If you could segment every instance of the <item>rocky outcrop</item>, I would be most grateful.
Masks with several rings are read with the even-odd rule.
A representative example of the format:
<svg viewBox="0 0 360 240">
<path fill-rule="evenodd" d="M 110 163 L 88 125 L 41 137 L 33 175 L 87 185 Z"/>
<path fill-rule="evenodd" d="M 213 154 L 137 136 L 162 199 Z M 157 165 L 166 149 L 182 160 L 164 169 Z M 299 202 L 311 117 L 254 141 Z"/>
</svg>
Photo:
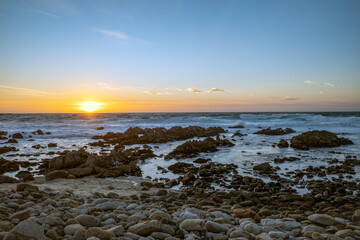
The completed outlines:
<svg viewBox="0 0 360 240">
<path fill-rule="evenodd" d="M 175 174 L 184 174 L 192 170 L 196 169 L 196 168 L 193 164 L 181 162 L 178 162 L 174 164 L 169 166 L 168 169 L 170 171 L 174 173 Z"/>
<path fill-rule="evenodd" d="M 279 148 L 288 148 L 289 147 L 289 143 L 284 139 L 281 139 L 277 145 Z"/>
<path fill-rule="evenodd" d="M 350 140 L 345 138 L 340 137 L 339 139 L 336 134 L 323 130 L 324 131 L 320 131 L 314 130 L 316 131 L 312 131 L 306 132 L 292 138 L 290 142 L 291 142 L 290 147 L 297 149 L 304 150 L 309 150 L 310 148 L 327 147 L 337 147 L 343 145 L 347 145 L 352 144 L 354 143 Z"/>
<path fill-rule="evenodd" d="M 48 168 L 59 169 L 76 167 L 86 162 L 87 159 L 89 154 L 83 150 L 78 150 L 80 151 L 75 151 L 67 152 L 62 155 L 61 156 L 50 159 Z"/>
<path fill-rule="evenodd" d="M 186 158 L 190 158 L 197 157 L 200 153 L 205 152 L 214 152 L 218 151 L 217 147 L 230 147 L 235 145 L 227 139 L 221 139 L 220 137 L 216 137 L 216 139 L 214 139 L 210 137 L 209 137 L 203 140 L 193 140 L 187 141 L 184 143 L 178 146 L 171 152 L 167 155 L 166 154 L 165 159 L 169 159 L 173 158 L 177 159 Z"/>
<path fill-rule="evenodd" d="M 254 133 L 255 134 L 273 135 L 284 135 L 296 132 L 293 129 L 289 128 L 284 129 L 280 128 L 275 129 L 267 128 L 268 129 L 263 129 Z"/>
<path fill-rule="evenodd" d="M 142 129 L 138 127 L 132 127 L 123 133 L 117 133 L 109 132 L 105 135 L 101 135 L 93 136 L 92 139 L 101 139 L 104 141 L 95 142 L 89 144 L 95 146 L 103 146 L 111 144 L 131 145 L 134 144 L 162 143 L 189 139 L 196 137 L 205 137 L 214 136 L 225 132 L 224 128 L 218 127 L 213 127 L 205 128 L 197 126 L 193 126 L 185 127 L 176 126 L 169 129 L 161 128 L 150 128 Z"/>
<path fill-rule="evenodd" d="M 267 163 L 262 163 L 254 166 L 253 169 L 253 170 L 257 171 L 261 173 L 265 173 L 272 172 L 273 170 L 272 166 L 269 163 L 265 162 Z"/>
<path fill-rule="evenodd" d="M 0 175 L 0 183 L 17 183 L 18 181 L 17 179 L 7 176 Z"/>
<path fill-rule="evenodd" d="M 291 162 L 295 161 L 300 160 L 300 158 L 294 157 L 285 157 L 283 158 L 274 158 L 274 163 L 283 163 L 287 161 L 287 162 Z"/>
<path fill-rule="evenodd" d="M 19 150 L 15 147 L 11 147 L 5 146 L 4 147 L 0 147 L 0 154 L 6 153 L 12 151 L 17 151 Z"/>
<path fill-rule="evenodd" d="M 22 134 L 20 133 L 14 133 L 12 136 L 12 138 L 17 139 L 23 139 L 24 138 Z"/>
<path fill-rule="evenodd" d="M 0 174 L 8 172 L 18 171 L 19 169 L 19 163 L 15 161 L 5 160 L 7 159 L 1 158 L 0 159 Z"/>
</svg>

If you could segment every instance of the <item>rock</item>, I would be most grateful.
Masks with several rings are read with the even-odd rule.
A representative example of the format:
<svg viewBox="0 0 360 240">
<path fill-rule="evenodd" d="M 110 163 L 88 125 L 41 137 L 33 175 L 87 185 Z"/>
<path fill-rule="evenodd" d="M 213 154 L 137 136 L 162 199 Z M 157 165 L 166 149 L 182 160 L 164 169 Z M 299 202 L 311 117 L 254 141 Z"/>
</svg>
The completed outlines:
<svg viewBox="0 0 360 240">
<path fill-rule="evenodd" d="M 178 162 L 174 164 L 169 166 L 168 169 L 170 171 L 174 173 L 175 174 L 184 174 L 196 168 L 195 167 L 193 164 L 181 162 Z"/>
<path fill-rule="evenodd" d="M 322 227 L 314 225 L 306 225 L 308 226 L 304 226 L 302 229 L 302 233 L 308 232 L 312 232 L 325 233 L 326 230 Z"/>
<path fill-rule="evenodd" d="M 314 147 L 336 147 L 342 145 L 347 145 L 352 144 L 354 143 L 350 140 L 345 138 L 338 138 L 336 134 L 326 131 L 320 131 L 314 130 L 316 131 L 312 131 L 306 132 L 292 138 L 290 142 L 291 142 L 290 147 L 297 149 L 306 150 L 307 150 Z"/>
<path fill-rule="evenodd" d="M 250 224 L 246 224 L 244 227 L 244 230 L 253 234 L 256 235 L 260 234 L 262 230 L 262 228 L 258 225 L 254 223 L 248 223 Z"/>
<path fill-rule="evenodd" d="M 241 218 L 250 218 L 254 219 L 258 217 L 258 215 L 253 211 L 249 209 L 237 208 L 238 209 L 234 209 L 233 212 L 234 213 L 236 217 Z"/>
<path fill-rule="evenodd" d="M 21 192 L 22 191 L 34 192 L 38 192 L 39 190 L 40 189 L 36 186 L 25 183 L 19 183 L 18 185 L 17 183 L 16 190 L 17 191 Z"/>
<path fill-rule="evenodd" d="M 98 128 L 95 129 L 97 130 L 104 130 L 106 128 L 102 127 L 98 127 Z"/>
<path fill-rule="evenodd" d="M 331 226 L 335 224 L 336 223 L 336 219 L 329 215 L 325 214 L 313 214 L 308 217 L 309 220 L 315 223 L 321 224 L 322 225 Z"/>
<path fill-rule="evenodd" d="M 191 158 L 196 157 L 200 154 L 198 153 L 207 152 L 214 152 L 218 151 L 217 147 L 231 147 L 235 145 L 227 139 L 222 139 L 218 136 L 217 135 L 216 139 L 209 137 L 203 140 L 193 140 L 187 141 L 184 143 L 178 146 L 172 151 L 163 158 L 168 159 L 174 158 L 176 159 L 187 158 Z"/>
<path fill-rule="evenodd" d="M 21 221 L 28 219 L 30 217 L 30 213 L 26 210 L 24 210 L 16 212 L 9 217 L 12 219 L 16 218 L 19 219 Z"/>
<path fill-rule="evenodd" d="M 230 234 L 230 238 L 233 239 L 238 238 L 253 239 L 253 236 L 249 233 L 244 231 L 238 230 L 234 230 L 236 231 L 232 231 Z"/>
<path fill-rule="evenodd" d="M 8 221 L 0 221 L 0 232 L 9 232 L 14 226 L 14 224 Z"/>
<path fill-rule="evenodd" d="M 68 173 L 64 170 L 55 170 L 50 172 L 49 172 L 45 174 L 45 177 L 46 181 L 49 181 L 60 178 L 66 178 L 68 177 Z"/>
<path fill-rule="evenodd" d="M 284 135 L 292 133 L 296 132 L 295 131 L 289 128 L 287 128 L 284 130 L 280 128 L 275 129 L 267 128 L 268 129 L 263 129 L 254 133 L 255 134 L 273 135 Z"/>
<path fill-rule="evenodd" d="M 93 172 L 94 174 L 94 169 L 91 167 L 86 167 L 82 168 L 78 167 L 78 168 L 69 169 L 68 171 L 68 175 L 72 175 L 76 177 L 76 178 L 80 178 L 91 175 Z"/>
<path fill-rule="evenodd" d="M 279 148 L 288 148 L 289 146 L 289 144 L 286 140 L 282 139 L 281 139 L 277 145 Z"/>
<path fill-rule="evenodd" d="M 44 132 L 43 131 L 39 129 L 39 130 L 32 132 L 32 134 L 37 135 L 44 135 Z"/>
<path fill-rule="evenodd" d="M 19 163 L 15 161 L 5 160 L 7 159 L 1 158 L 0 159 L 0 174 L 8 172 L 18 171 L 20 169 L 19 167 Z M 0 152 L 1 154 L 1 149 Z"/>
<path fill-rule="evenodd" d="M 150 219 L 162 221 L 163 220 L 171 220 L 171 216 L 167 213 L 160 211 L 156 211 L 152 213 L 149 217 Z"/>
<path fill-rule="evenodd" d="M 98 204 L 94 207 L 101 209 L 105 211 L 114 210 L 116 210 L 119 206 L 123 205 L 119 202 L 115 202 L 109 201 L 108 202 L 100 203 L 102 204 Z"/>
<path fill-rule="evenodd" d="M 0 147 L 0 154 L 6 153 L 12 151 L 17 151 L 19 150 L 15 147 L 11 147 L 3 146 L 5 147 Z"/>
<path fill-rule="evenodd" d="M 54 217 L 49 216 L 45 217 L 38 219 L 38 222 L 52 226 L 64 225 L 65 224 L 63 220 L 59 217 Z"/>
<path fill-rule="evenodd" d="M 267 163 L 262 163 L 254 166 L 253 169 L 253 170 L 261 172 L 269 172 L 273 171 L 273 170 L 272 166 L 269 163 L 265 162 Z"/>
<path fill-rule="evenodd" d="M 188 231 L 203 231 L 204 229 L 205 222 L 203 220 L 199 219 L 187 219 L 180 223 L 180 229 L 182 229 Z"/>
<path fill-rule="evenodd" d="M 342 238 L 350 237 L 354 236 L 354 232 L 350 229 L 343 229 L 345 230 L 340 230 L 335 233 L 335 236 Z"/>
<path fill-rule="evenodd" d="M 121 226 L 116 226 L 109 229 L 106 231 L 113 232 L 111 233 L 115 234 L 115 236 L 121 236 L 123 234 L 124 230 L 123 226 L 119 225 Z"/>
<path fill-rule="evenodd" d="M 31 172 L 27 171 L 21 171 L 17 173 L 16 176 L 17 177 L 23 181 L 31 181 L 35 180 L 33 174 Z"/>
<path fill-rule="evenodd" d="M 69 224 L 71 225 L 67 225 L 64 229 L 64 233 L 67 235 L 73 235 L 79 230 L 84 229 L 85 231 L 85 228 L 80 224 Z"/>
<path fill-rule="evenodd" d="M 113 237 L 115 237 L 115 234 L 109 231 L 107 231 L 97 227 L 92 227 L 88 229 L 85 234 L 85 237 L 88 239 L 92 237 L 96 237 L 102 240 L 109 240 Z"/>
<path fill-rule="evenodd" d="M 205 224 L 205 229 L 210 232 L 217 233 L 224 232 L 226 233 L 229 229 L 229 228 L 221 224 L 211 221 L 207 221 Z"/>
<path fill-rule="evenodd" d="M 155 238 L 153 239 L 158 239 L 162 240 L 160 239 L 165 239 L 173 236 L 170 236 L 172 235 L 166 233 L 160 232 L 154 232 L 151 234 L 151 237 Z"/>
<path fill-rule="evenodd" d="M 76 217 L 76 220 L 82 225 L 86 227 L 97 227 L 99 225 L 99 221 L 96 217 L 88 215 L 80 215 Z"/>
<path fill-rule="evenodd" d="M 162 228 L 162 225 L 160 221 L 156 220 L 151 220 L 151 221 L 139 223 L 130 227 L 128 230 L 129 232 L 142 236 L 147 236 L 153 233 L 154 232 L 160 232 Z"/>
<path fill-rule="evenodd" d="M 23 135 L 20 133 L 14 133 L 12 136 L 12 138 L 17 139 L 23 139 Z"/>
<path fill-rule="evenodd" d="M 28 219 L 30 220 L 25 220 L 21 222 L 17 225 L 5 236 L 4 240 L 14 240 L 12 239 L 21 240 L 45 240 L 46 238 L 44 232 L 44 228 L 38 224 L 32 219 Z"/>
<path fill-rule="evenodd" d="M 60 156 L 53 158 L 49 160 L 49 168 L 51 169 L 55 169 L 70 168 L 77 167 L 82 164 L 86 162 L 89 155 L 88 153 L 83 150 L 78 150 L 80 151 L 75 151 L 67 152 L 64 154 Z"/>
<path fill-rule="evenodd" d="M 57 143 L 49 143 L 48 146 L 49 148 L 56 147 L 57 147 Z"/>
</svg>

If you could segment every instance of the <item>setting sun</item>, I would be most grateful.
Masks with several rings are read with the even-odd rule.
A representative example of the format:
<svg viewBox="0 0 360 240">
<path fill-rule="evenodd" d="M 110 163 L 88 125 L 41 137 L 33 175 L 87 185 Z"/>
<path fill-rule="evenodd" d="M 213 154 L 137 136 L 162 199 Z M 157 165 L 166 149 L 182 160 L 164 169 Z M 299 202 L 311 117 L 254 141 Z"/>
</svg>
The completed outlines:
<svg viewBox="0 0 360 240">
<path fill-rule="evenodd" d="M 100 109 L 103 104 L 104 103 L 98 102 L 92 102 L 88 101 L 90 102 L 83 102 L 79 103 L 80 109 L 86 112 L 91 113 L 96 111 Z"/>
</svg>

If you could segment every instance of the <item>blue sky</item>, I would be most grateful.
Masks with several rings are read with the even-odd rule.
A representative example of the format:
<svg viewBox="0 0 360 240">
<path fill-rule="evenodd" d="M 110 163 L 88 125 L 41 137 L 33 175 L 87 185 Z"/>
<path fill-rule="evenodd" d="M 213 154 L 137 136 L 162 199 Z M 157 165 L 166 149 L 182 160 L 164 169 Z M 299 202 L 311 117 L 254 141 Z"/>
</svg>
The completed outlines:
<svg viewBox="0 0 360 240">
<path fill-rule="evenodd" d="M 134 109 L 140 111 L 209 111 L 246 111 L 254 109 L 253 111 L 360 110 L 360 1 L 353 0 L 281 1 L 152 1 L 88 1 L 46 0 L 10 1 L 2 0 L 0 4 L 0 89 L 2 93 L 0 111 L 11 111 L 12 105 L 16 111 L 21 111 L 21 107 L 17 106 L 16 99 L 31 103 L 24 111 L 50 111 L 52 104 L 58 108 L 61 99 L 71 102 L 91 100 L 113 102 L 112 111 L 131 111 L 131 107 L 116 109 L 116 103 L 125 103 L 148 106 Z M 35 104 L 43 101 L 45 96 L 50 103 L 38 110 Z M 156 109 L 157 105 L 163 103 L 164 107 Z"/>
</svg>

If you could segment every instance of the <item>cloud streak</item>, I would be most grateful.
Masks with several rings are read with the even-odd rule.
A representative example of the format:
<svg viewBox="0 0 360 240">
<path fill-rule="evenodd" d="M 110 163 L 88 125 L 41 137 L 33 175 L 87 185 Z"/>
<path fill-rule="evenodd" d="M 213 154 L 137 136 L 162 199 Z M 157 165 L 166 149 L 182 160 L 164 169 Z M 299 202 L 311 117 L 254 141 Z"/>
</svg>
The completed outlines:
<svg viewBox="0 0 360 240">
<path fill-rule="evenodd" d="M 325 82 L 324 85 L 327 86 L 331 87 L 335 87 L 335 85 L 328 82 Z"/>
<path fill-rule="evenodd" d="M 43 15 L 54 18 L 58 18 L 60 17 L 56 15 L 48 12 L 46 11 L 41 10 L 33 8 L 29 8 L 28 11 L 34 13 L 38 14 Z"/>
<path fill-rule="evenodd" d="M 123 40 L 128 40 L 129 38 L 129 36 L 128 36 L 124 33 L 123 32 L 115 31 L 108 30 L 95 28 L 94 30 L 93 28 L 94 31 L 102 34 L 105 35 L 112 37 L 113 37 Z"/>
<path fill-rule="evenodd" d="M 160 92 L 148 91 L 144 91 L 144 93 L 152 95 L 167 95 L 171 93 L 168 92 Z"/>
<path fill-rule="evenodd" d="M 212 88 L 207 91 L 208 92 L 223 92 L 227 90 L 225 90 L 216 88 Z"/>
<path fill-rule="evenodd" d="M 291 101 L 295 101 L 301 99 L 299 98 L 294 97 L 286 96 L 285 95 L 284 100 Z"/>
<path fill-rule="evenodd" d="M 315 82 L 308 80 L 306 81 L 304 81 L 304 83 L 309 84 L 314 84 Z"/>
<path fill-rule="evenodd" d="M 120 90 L 120 88 L 112 87 L 111 88 L 110 84 L 102 82 L 103 83 L 98 83 L 97 85 L 104 89 L 113 90 Z"/>
<path fill-rule="evenodd" d="M 55 93 L 44 91 L 39 90 L 35 89 L 24 88 L 16 87 L 8 85 L 0 85 L 0 91 L 14 93 L 20 95 L 32 95 L 36 96 L 51 95 L 55 95 Z"/>
<path fill-rule="evenodd" d="M 188 88 L 188 91 L 195 93 L 200 93 L 203 91 L 193 88 Z"/>
</svg>

